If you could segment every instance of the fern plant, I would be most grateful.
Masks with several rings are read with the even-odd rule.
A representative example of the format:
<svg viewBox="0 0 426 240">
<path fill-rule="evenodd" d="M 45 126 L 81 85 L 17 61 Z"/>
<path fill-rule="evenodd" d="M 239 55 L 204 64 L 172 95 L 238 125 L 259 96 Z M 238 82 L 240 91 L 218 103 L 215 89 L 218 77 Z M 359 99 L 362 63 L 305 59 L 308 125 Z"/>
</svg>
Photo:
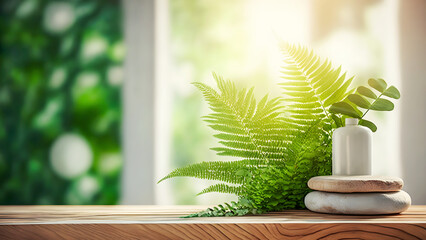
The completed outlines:
<svg viewBox="0 0 426 240">
<path fill-rule="evenodd" d="M 314 176 L 331 174 L 331 138 L 333 129 L 340 126 L 343 118 L 348 116 L 362 118 L 356 106 L 365 107 L 369 110 L 382 110 L 382 95 L 396 98 L 399 93 L 393 86 L 387 89 L 380 80 L 371 81 L 370 85 L 381 93 L 373 103 L 360 106 L 359 97 L 355 100 L 354 90 L 348 89 L 354 77 L 347 77 L 340 67 L 334 68 L 329 60 L 322 59 L 311 50 L 299 45 L 283 44 L 282 51 L 284 57 L 283 76 L 284 81 L 280 84 L 283 90 L 283 95 L 272 99 L 267 94 L 259 102 L 255 99 L 252 88 L 238 90 L 232 82 L 214 74 L 218 90 L 200 82 L 192 83 L 199 89 L 210 106 L 212 113 L 202 118 L 218 133 L 213 136 L 218 139 L 222 147 L 211 148 L 219 155 L 236 157 L 235 161 L 217 161 L 197 163 L 176 169 L 159 181 L 177 177 L 190 177 L 220 181 L 202 190 L 199 194 L 215 192 L 236 194 L 240 201 L 217 206 L 189 216 L 226 216 L 252 214 L 287 209 L 304 208 L 303 198 L 310 191 L 305 182 Z M 374 97 L 362 87 L 357 92 L 363 96 Z"/>
</svg>

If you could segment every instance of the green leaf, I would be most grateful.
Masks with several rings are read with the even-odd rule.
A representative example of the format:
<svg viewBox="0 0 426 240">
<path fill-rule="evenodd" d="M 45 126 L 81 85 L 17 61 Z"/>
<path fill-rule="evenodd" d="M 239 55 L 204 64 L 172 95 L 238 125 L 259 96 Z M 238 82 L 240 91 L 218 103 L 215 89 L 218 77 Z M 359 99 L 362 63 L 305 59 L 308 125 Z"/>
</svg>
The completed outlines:
<svg viewBox="0 0 426 240">
<path fill-rule="evenodd" d="M 219 205 L 215 207 L 211 208 L 206 208 L 208 209 L 196 213 L 181 217 L 181 218 L 204 217 L 228 216 L 240 216 L 248 214 L 251 212 L 253 214 L 260 214 L 263 212 L 260 210 L 254 209 L 250 201 L 244 201 L 243 203 L 244 198 L 240 198 L 237 202 L 232 201 L 231 204 L 227 203 L 223 205 Z"/>
<path fill-rule="evenodd" d="M 335 103 L 331 106 L 329 111 L 333 113 L 342 114 L 356 118 L 361 118 L 362 114 L 360 111 L 354 108 L 349 104 L 345 102 L 338 102 L 336 103 Z"/>
<path fill-rule="evenodd" d="M 366 99 L 361 96 L 357 94 L 350 94 L 348 97 L 349 100 L 353 103 L 362 108 L 368 109 L 371 105 Z"/>
<path fill-rule="evenodd" d="M 376 99 L 377 97 L 375 93 L 368 88 L 363 86 L 361 86 L 357 88 L 357 92 L 360 94 L 369 98 Z"/>
<path fill-rule="evenodd" d="M 244 177 L 235 173 L 241 170 L 248 171 L 258 165 L 262 161 L 250 160 L 239 160 L 237 161 L 228 162 L 222 161 L 216 161 L 196 163 L 179 168 L 176 169 L 160 180 L 159 183 L 167 179 L 177 177 L 193 177 L 201 179 L 215 180 L 222 181 L 234 184 L 240 184 L 244 182 Z"/>
<path fill-rule="evenodd" d="M 335 102 L 343 101 L 346 97 L 351 92 L 348 88 L 353 78 L 348 76 L 341 69 L 341 67 L 333 68 L 333 64 L 327 59 L 323 59 L 313 51 L 301 45 L 284 43 L 282 49 L 285 65 L 283 66 L 282 77 L 285 81 L 281 84 L 284 91 L 286 104 L 290 110 L 286 112 L 294 120 L 293 123 L 297 124 L 297 127 L 309 125 L 313 121 L 320 119 L 325 119 L 330 122 L 332 121 L 331 116 L 327 110 Z"/>
<path fill-rule="evenodd" d="M 378 91 L 382 93 L 386 90 L 387 86 L 386 82 L 382 79 L 377 79 L 371 78 L 368 80 L 368 84 L 372 87 Z"/>
<path fill-rule="evenodd" d="M 377 126 L 372 122 L 368 120 L 362 119 L 359 121 L 359 125 L 361 125 L 369 128 L 372 132 L 376 132 L 377 130 Z"/>
<path fill-rule="evenodd" d="M 196 196 L 208 193 L 216 192 L 221 193 L 227 193 L 231 194 L 240 195 L 241 194 L 243 190 L 241 186 L 232 186 L 227 184 L 221 183 L 213 185 L 212 185 L 204 189 L 200 192 Z M 224 206 L 222 206 L 220 205 L 218 206 L 222 208 Z"/>
<path fill-rule="evenodd" d="M 390 111 L 394 109 L 394 104 L 390 101 L 386 99 L 379 98 L 371 105 L 370 109 L 380 111 Z"/>
<path fill-rule="evenodd" d="M 383 95 L 396 99 L 399 99 L 400 98 L 400 94 L 399 90 L 395 87 L 394 86 L 390 86 L 384 93 L 383 91 Z"/>
</svg>

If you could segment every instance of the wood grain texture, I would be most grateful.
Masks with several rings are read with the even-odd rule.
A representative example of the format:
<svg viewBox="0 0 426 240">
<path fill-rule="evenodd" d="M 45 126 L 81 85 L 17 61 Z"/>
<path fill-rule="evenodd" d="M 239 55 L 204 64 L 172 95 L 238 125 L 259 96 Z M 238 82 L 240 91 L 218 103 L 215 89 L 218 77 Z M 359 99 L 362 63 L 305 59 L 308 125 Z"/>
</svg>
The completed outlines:
<svg viewBox="0 0 426 240">
<path fill-rule="evenodd" d="M 426 239 L 426 206 L 413 206 L 407 211 L 397 215 L 371 216 L 356 216 L 321 214 L 315 213 L 305 210 L 296 210 L 266 214 L 257 216 L 183 219 L 178 217 L 186 214 L 195 212 L 205 208 L 207 206 L 0 206 L 0 239 L 343 239 Z"/>
</svg>

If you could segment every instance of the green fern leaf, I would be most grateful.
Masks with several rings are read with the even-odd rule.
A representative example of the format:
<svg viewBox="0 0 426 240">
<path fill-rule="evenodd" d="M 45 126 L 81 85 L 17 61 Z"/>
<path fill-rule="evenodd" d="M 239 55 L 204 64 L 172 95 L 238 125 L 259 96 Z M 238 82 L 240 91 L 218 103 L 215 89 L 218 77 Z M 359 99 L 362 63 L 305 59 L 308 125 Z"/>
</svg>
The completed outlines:
<svg viewBox="0 0 426 240">
<path fill-rule="evenodd" d="M 281 85 L 287 98 L 285 99 L 288 104 L 290 118 L 295 122 L 301 125 L 309 124 L 310 120 L 314 121 L 318 119 L 327 119 L 331 122 L 331 116 L 328 111 L 332 103 L 342 101 L 347 95 L 351 93 L 348 88 L 353 78 L 346 79 L 346 73 L 342 73 L 340 67 L 336 69 L 332 68 L 331 62 L 327 60 L 323 60 L 312 51 L 305 47 L 284 43 L 282 49 L 284 55 L 283 78 L 286 80 Z"/>
<path fill-rule="evenodd" d="M 250 201 L 246 199 L 242 198 L 238 202 L 232 201 L 231 203 L 227 203 L 221 204 L 217 206 L 192 214 L 183 217 L 181 218 L 203 217 L 213 217 L 234 216 L 241 216 L 249 214 L 260 214 L 264 212 L 261 210 L 255 209 Z"/>
<path fill-rule="evenodd" d="M 173 170 L 173 171 L 159 181 L 160 182 L 170 178 L 177 177 L 193 177 L 201 179 L 216 180 L 230 183 L 235 184 L 239 184 L 243 183 L 245 177 L 237 174 L 236 173 L 241 170 L 249 171 L 257 166 L 264 164 L 264 162 L 259 160 L 241 160 L 237 161 L 227 161 L 229 162 L 222 161 L 202 162 L 193 164 Z"/>
<path fill-rule="evenodd" d="M 238 196 L 239 196 L 242 194 L 243 190 L 242 186 L 232 186 L 227 184 L 221 183 L 217 184 L 215 184 L 208 187 L 204 189 L 199 193 L 196 195 L 200 195 L 213 192 L 223 193 L 234 194 Z"/>
<path fill-rule="evenodd" d="M 257 105 L 253 92 L 253 88 L 237 91 L 233 82 L 224 79 L 216 74 L 212 75 L 216 80 L 219 92 L 210 87 L 202 83 L 193 83 L 203 94 L 214 112 L 203 119 L 209 123 L 209 127 L 219 132 L 216 136 L 222 140 L 220 143 L 224 146 L 212 148 L 219 155 L 229 156 L 268 161 L 271 160 L 282 159 L 283 153 L 265 143 L 264 139 L 270 139 L 271 135 L 281 136 L 285 134 L 284 124 L 280 124 L 281 107 L 279 98 L 268 99 L 268 96 L 263 97 Z"/>
</svg>

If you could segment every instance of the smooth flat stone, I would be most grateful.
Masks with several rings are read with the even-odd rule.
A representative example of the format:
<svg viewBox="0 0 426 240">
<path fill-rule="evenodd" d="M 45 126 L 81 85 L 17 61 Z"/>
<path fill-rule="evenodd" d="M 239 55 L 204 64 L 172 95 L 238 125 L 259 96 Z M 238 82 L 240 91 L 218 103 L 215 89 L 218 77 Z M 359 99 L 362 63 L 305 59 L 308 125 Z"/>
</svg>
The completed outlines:
<svg viewBox="0 0 426 240">
<path fill-rule="evenodd" d="M 342 214 L 365 215 L 393 214 L 402 212 L 408 209 L 411 204 L 411 197 L 404 191 L 384 193 L 335 193 L 314 191 L 308 194 L 307 194 L 304 200 L 306 207 L 311 211 L 323 213 Z"/>
<path fill-rule="evenodd" d="M 308 182 L 308 187 L 314 190 L 330 192 L 350 193 L 353 192 L 387 192 L 398 191 L 402 189 L 403 185 L 403 180 L 397 177 L 375 176 L 362 175 L 362 176 L 333 176 L 319 176 L 311 178 Z"/>
</svg>

